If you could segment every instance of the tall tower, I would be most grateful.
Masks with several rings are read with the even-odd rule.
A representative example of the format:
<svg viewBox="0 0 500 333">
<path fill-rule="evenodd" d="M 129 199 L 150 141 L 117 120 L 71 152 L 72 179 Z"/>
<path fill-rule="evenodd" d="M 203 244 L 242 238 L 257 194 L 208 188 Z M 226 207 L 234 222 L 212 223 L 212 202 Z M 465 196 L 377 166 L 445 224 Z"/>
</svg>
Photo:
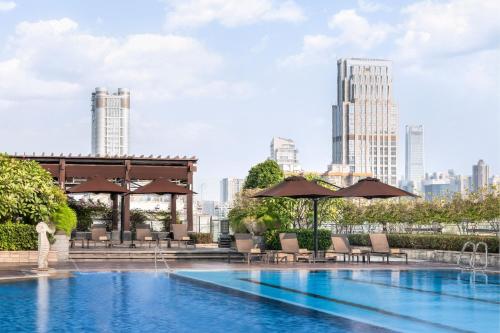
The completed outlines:
<svg viewBox="0 0 500 333">
<path fill-rule="evenodd" d="M 243 188 L 244 183 L 244 179 L 232 178 L 223 178 L 220 182 L 220 199 L 221 203 L 227 203 L 232 204 L 236 198 L 236 196 Z"/>
<path fill-rule="evenodd" d="M 301 168 L 298 159 L 298 151 L 293 140 L 284 138 L 277 137 L 273 137 L 270 146 L 270 159 L 276 161 L 282 170 L 289 173 L 300 172 Z"/>
<path fill-rule="evenodd" d="M 489 167 L 482 159 L 478 161 L 477 165 L 473 165 L 472 186 L 473 191 L 477 191 L 487 186 L 488 186 L 489 176 Z"/>
<path fill-rule="evenodd" d="M 405 181 L 413 183 L 413 188 L 420 190 L 422 186 L 422 182 L 424 178 L 424 151 L 423 146 L 424 136 L 423 125 L 414 126 L 408 125 L 406 127 L 406 137 L 405 143 L 406 147 L 405 152 Z"/>
<path fill-rule="evenodd" d="M 129 127 L 130 105 L 130 93 L 128 89 L 123 88 L 119 88 L 117 93 L 109 94 L 106 88 L 98 87 L 92 94 L 92 154 L 107 155 L 127 155 L 129 146 Z"/>
<path fill-rule="evenodd" d="M 351 173 L 364 174 L 370 174 L 384 182 L 395 186 L 397 182 L 398 116 L 398 112 L 392 96 L 392 62 L 387 60 L 348 58 L 350 59 L 339 59 L 337 63 L 338 70 L 337 81 L 337 105 L 333 105 L 332 120 L 333 125 L 332 136 L 332 164 L 348 165 Z"/>
</svg>

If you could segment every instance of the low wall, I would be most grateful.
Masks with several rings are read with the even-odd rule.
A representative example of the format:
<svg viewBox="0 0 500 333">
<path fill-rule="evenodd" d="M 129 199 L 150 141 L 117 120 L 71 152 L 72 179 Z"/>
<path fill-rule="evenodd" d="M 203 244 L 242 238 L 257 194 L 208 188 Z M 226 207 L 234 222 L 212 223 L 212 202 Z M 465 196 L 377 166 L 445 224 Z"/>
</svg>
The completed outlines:
<svg viewBox="0 0 500 333">
<path fill-rule="evenodd" d="M 408 259 L 425 260 L 436 262 L 448 263 L 457 264 L 459 257 L 461 252 L 457 251 L 428 250 L 422 249 L 404 249 L 402 250 L 408 254 Z M 500 255 L 496 253 L 488 253 L 488 267 L 500 267 Z M 484 265 L 484 253 L 476 253 L 476 261 L 477 265 Z M 472 253 L 465 253 L 462 261 L 465 261 L 469 259 Z M 480 260 L 481 264 L 478 263 Z"/>
<path fill-rule="evenodd" d="M 460 251 L 425 250 L 427 249 L 401 249 L 401 251 L 407 253 L 409 260 L 422 260 L 434 262 L 456 264 L 460 255 Z M 500 267 L 500 255 L 497 253 L 488 253 L 488 267 Z M 484 253 L 476 253 L 476 261 L 477 265 L 484 266 Z M 467 252 L 462 260 L 462 262 L 469 260 L 471 253 Z M 370 250 L 370 247 L 358 247 L 368 250 Z M 478 263 L 480 260 L 481 264 Z"/>
<path fill-rule="evenodd" d="M 38 259 L 38 251 L 0 251 L 0 263 L 37 263 Z M 48 262 L 57 262 L 58 258 L 57 251 L 49 251 Z"/>
</svg>

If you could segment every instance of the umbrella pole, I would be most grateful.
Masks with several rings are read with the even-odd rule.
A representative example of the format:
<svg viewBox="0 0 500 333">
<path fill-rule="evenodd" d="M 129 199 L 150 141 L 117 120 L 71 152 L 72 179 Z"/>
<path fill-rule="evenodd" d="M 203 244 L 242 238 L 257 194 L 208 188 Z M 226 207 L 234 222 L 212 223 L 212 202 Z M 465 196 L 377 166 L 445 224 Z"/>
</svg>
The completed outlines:
<svg viewBox="0 0 500 333">
<path fill-rule="evenodd" d="M 315 198 L 313 200 L 313 211 L 314 217 L 313 221 L 314 235 L 314 259 L 318 258 L 317 257 L 318 245 L 318 238 L 317 231 L 318 233 L 317 217 L 317 210 L 318 200 L 319 199 Z"/>
</svg>

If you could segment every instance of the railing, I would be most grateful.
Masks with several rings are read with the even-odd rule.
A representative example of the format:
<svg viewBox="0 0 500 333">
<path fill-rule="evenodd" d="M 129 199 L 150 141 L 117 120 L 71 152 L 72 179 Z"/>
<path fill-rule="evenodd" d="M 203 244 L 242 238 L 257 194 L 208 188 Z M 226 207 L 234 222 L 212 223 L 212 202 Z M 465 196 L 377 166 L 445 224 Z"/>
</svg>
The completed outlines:
<svg viewBox="0 0 500 333">
<path fill-rule="evenodd" d="M 162 250 L 158 245 L 155 246 L 154 254 L 154 258 L 155 272 L 158 272 L 157 261 L 158 263 L 158 256 L 161 256 L 161 259 L 164 264 L 167 275 L 170 273 L 171 269 L 168 264 L 164 256 L 164 254 Z"/>
<path fill-rule="evenodd" d="M 484 242 L 473 243 L 472 241 L 467 241 L 463 246 L 461 252 L 457 261 L 457 265 L 464 270 L 473 270 L 471 271 L 481 270 L 483 271 L 487 269 L 488 265 L 488 245 Z M 480 265 L 479 267 L 476 267 L 477 253 L 478 248 L 482 245 L 484 248 L 485 260 L 483 265 L 481 267 L 481 256 L 478 261 Z M 467 264 L 467 261 L 464 265 L 462 258 L 464 258 L 468 247 L 472 247 L 472 251 Z"/>
</svg>

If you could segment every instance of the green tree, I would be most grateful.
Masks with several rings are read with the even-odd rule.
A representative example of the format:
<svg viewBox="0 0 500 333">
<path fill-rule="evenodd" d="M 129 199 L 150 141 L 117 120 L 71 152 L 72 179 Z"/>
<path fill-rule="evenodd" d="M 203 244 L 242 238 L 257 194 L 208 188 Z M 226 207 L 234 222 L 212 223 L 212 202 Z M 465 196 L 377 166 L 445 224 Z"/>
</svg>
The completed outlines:
<svg viewBox="0 0 500 333">
<path fill-rule="evenodd" d="M 71 232 L 76 228 L 77 224 L 77 216 L 76 212 L 72 209 L 65 203 L 57 208 L 52 214 L 50 218 L 50 222 L 54 223 L 56 227 L 56 230 L 63 231 L 70 237 Z"/>
<path fill-rule="evenodd" d="M 54 184 L 51 174 L 45 170 L 35 161 L 17 159 L 11 158 L 4 154 L 0 154 L 0 222 L 14 221 L 20 218 L 26 223 L 34 224 L 41 221 L 48 221 L 49 217 L 63 204 L 66 202 L 66 198 L 62 190 Z"/>
<path fill-rule="evenodd" d="M 249 172 L 244 184 L 244 189 L 254 189 L 258 188 L 262 189 L 276 184 L 283 180 L 284 176 L 282 171 L 276 161 L 270 160 L 265 160 L 267 161 L 258 164 L 252 167 Z"/>
</svg>

